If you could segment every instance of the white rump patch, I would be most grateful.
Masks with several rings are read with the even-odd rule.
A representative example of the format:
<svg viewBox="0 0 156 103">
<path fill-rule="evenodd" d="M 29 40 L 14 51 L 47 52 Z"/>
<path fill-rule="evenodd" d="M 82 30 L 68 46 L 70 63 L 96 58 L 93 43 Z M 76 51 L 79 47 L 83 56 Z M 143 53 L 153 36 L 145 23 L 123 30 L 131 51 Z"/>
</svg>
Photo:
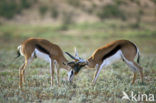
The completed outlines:
<svg viewBox="0 0 156 103">
<path fill-rule="evenodd" d="M 22 56 L 24 56 L 24 53 L 23 55 L 21 48 L 22 50 L 22 46 L 20 44 L 17 48 Z"/>
<path fill-rule="evenodd" d="M 46 53 L 41 52 L 37 49 L 35 49 L 34 52 L 38 58 L 42 59 L 48 62 L 50 62 L 50 58 L 49 55 L 45 54 Z"/>
</svg>

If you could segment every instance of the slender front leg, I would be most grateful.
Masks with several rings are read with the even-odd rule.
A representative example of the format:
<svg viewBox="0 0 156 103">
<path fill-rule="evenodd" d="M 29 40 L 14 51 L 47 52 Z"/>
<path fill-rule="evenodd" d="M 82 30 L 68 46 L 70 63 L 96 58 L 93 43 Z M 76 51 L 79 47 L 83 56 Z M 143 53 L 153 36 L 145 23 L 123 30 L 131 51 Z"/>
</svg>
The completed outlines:
<svg viewBox="0 0 156 103">
<path fill-rule="evenodd" d="M 56 59 L 54 62 L 56 71 L 56 75 L 57 81 L 58 87 L 59 85 L 59 69 L 60 69 L 58 65 Z"/>
<path fill-rule="evenodd" d="M 53 85 L 54 73 L 54 67 L 52 59 L 50 59 L 50 68 L 51 80 L 51 88 Z"/>
<path fill-rule="evenodd" d="M 61 68 L 57 68 L 57 82 L 58 86 L 60 86 L 59 79 L 59 69 Z"/>
<path fill-rule="evenodd" d="M 92 83 L 93 83 L 96 76 L 99 69 L 99 64 L 96 64 L 96 68 L 95 66 L 96 70 L 93 77 Z"/>
<path fill-rule="evenodd" d="M 95 77 L 93 81 L 93 84 L 95 84 L 100 72 L 102 69 L 104 65 L 104 63 L 101 64 L 99 69 L 97 69 L 97 72 Z"/>
<path fill-rule="evenodd" d="M 22 82 L 26 83 L 25 82 L 25 69 L 23 69 L 23 70 Z M 32 62 L 33 58 L 32 56 L 29 60 L 28 58 L 27 65 L 27 66 Z"/>
</svg>

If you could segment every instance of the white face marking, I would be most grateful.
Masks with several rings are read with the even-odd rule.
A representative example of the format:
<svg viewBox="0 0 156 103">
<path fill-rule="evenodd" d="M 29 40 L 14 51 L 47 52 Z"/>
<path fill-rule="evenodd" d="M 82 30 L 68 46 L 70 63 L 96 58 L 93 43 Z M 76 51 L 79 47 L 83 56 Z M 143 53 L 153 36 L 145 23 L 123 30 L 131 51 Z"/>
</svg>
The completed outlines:
<svg viewBox="0 0 156 103">
<path fill-rule="evenodd" d="M 41 52 L 37 49 L 35 49 L 35 51 L 33 52 L 35 52 L 37 57 L 44 60 L 48 62 L 50 62 L 50 58 L 49 55 L 45 54 L 46 53 Z"/>
<path fill-rule="evenodd" d="M 73 71 L 74 70 L 70 70 L 68 73 L 68 81 L 72 81 L 74 76 Z"/>
</svg>

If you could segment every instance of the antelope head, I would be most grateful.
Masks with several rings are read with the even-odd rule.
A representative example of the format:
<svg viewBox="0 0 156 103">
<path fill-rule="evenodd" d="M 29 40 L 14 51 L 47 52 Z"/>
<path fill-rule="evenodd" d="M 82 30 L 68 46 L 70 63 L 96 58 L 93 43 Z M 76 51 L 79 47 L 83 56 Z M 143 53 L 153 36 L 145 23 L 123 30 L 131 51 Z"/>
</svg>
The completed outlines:
<svg viewBox="0 0 156 103">
<path fill-rule="evenodd" d="M 75 61 L 69 62 L 68 61 L 68 65 L 72 68 L 71 69 L 68 73 L 68 81 L 72 82 L 72 81 L 74 77 L 74 76 L 78 74 L 82 67 L 86 66 L 88 63 L 87 61 L 83 59 L 78 56 L 78 52 L 77 51 L 75 47 L 75 56 L 71 55 L 70 53 L 66 52 L 65 53 Z"/>
</svg>

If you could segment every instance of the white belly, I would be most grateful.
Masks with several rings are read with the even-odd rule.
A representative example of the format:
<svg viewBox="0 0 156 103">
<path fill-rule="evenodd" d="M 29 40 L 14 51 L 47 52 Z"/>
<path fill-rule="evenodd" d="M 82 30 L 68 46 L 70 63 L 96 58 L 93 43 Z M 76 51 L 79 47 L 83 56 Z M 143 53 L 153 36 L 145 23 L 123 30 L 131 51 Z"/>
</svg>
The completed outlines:
<svg viewBox="0 0 156 103">
<path fill-rule="evenodd" d="M 34 50 L 36 51 L 34 51 L 37 57 L 44 60 L 48 62 L 50 61 L 50 59 L 49 55 L 45 54 L 46 53 L 41 52 L 37 49 Z"/>
<path fill-rule="evenodd" d="M 104 63 L 104 66 L 108 66 L 115 62 L 120 60 L 121 58 L 122 53 L 121 50 L 118 50 L 115 54 L 104 60 L 102 64 Z"/>
</svg>

